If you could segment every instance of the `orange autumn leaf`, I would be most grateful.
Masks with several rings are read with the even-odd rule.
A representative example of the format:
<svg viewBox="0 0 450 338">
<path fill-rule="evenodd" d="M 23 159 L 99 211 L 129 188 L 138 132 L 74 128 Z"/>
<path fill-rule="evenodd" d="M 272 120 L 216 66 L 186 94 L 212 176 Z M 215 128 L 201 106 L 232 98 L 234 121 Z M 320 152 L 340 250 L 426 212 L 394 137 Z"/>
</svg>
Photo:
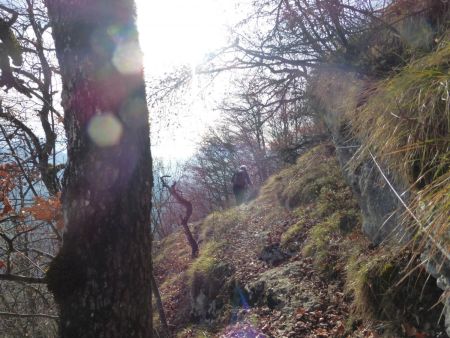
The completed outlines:
<svg viewBox="0 0 450 338">
<path fill-rule="evenodd" d="M 56 227 L 59 229 L 63 229 L 62 215 L 60 198 L 59 196 L 51 197 L 47 199 L 43 197 L 36 197 L 33 205 L 23 210 L 29 213 L 37 220 L 52 222 L 56 223 Z"/>
<path fill-rule="evenodd" d="M 9 213 L 13 210 L 12 206 L 8 198 L 7 197 L 5 192 L 1 191 L 0 192 L 0 203 L 4 204 L 3 205 L 3 209 L 0 213 L 0 216 L 3 216 Z"/>
<path fill-rule="evenodd" d="M 322 328 L 319 328 L 314 331 L 314 334 L 319 337 L 329 337 L 328 331 L 326 329 Z"/>
<path fill-rule="evenodd" d="M 301 317 L 305 314 L 306 310 L 304 308 L 300 307 L 296 310 L 296 315 L 297 317 Z"/>
<path fill-rule="evenodd" d="M 8 193 L 13 190 L 14 186 L 15 186 L 14 179 L 18 172 L 17 166 L 13 164 L 5 163 L 7 164 L 0 164 L 0 201 L 3 205 L 3 209 L 0 213 L 0 216 L 4 216 L 14 210 L 8 198 Z"/>
<path fill-rule="evenodd" d="M 0 203 L 1 201 L 4 205 L 3 211 L 0 214 L 2 216 L 3 216 L 11 212 L 13 209 L 7 197 L 3 197 L 5 198 L 0 199 Z"/>
</svg>

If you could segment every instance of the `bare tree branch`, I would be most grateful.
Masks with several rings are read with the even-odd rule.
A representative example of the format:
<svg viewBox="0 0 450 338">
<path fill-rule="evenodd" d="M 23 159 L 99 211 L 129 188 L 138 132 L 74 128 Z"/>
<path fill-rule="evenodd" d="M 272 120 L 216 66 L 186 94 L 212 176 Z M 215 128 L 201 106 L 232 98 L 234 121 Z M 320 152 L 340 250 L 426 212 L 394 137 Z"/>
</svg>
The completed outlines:
<svg viewBox="0 0 450 338">
<path fill-rule="evenodd" d="M 184 198 L 175 188 L 177 182 L 175 182 L 170 186 L 166 183 L 164 179 L 171 176 L 163 176 L 160 178 L 164 187 L 168 189 L 170 193 L 178 202 L 184 206 L 186 210 L 186 214 L 181 220 L 181 224 L 183 228 L 188 241 L 191 247 L 192 251 L 192 257 L 194 258 L 198 256 L 198 252 L 199 250 L 198 245 L 191 232 L 188 225 L 189 218 L 191 217 L 193 208 L 192 207 L 192 203 Z"/>
<path fill-rule="evenodd" d="M 38 313 L 34 314 L 30 313 L 28 314 L 24 313 L 4 312 L 0 312 L 0 316 L 9 317 L 31 318 L 35 317 L 42 318 L 46 318 L 58 320 L 59 318 L 59 316 L 55 315 Z"/>
<path fill-rule="evenodd" d="M 30 283 L 45 284 L 47 283 L 46 278 L 32 277 L 23 276 L 10 274 L 0 274 L 0 280 L 10 281 L 24 283 Z"/>
</svg>

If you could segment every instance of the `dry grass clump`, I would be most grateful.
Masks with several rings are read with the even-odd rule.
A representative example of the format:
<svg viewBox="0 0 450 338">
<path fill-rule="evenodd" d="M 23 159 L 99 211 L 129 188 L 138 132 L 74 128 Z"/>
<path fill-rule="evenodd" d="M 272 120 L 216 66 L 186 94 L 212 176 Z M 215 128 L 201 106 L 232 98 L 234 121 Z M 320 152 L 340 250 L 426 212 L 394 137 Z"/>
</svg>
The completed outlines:
<svg viewBox="0 0 450 338">
<path fill-rule="evenodd" d="M 367 103 L 356 113 L 348 114 L 354 130 L 359 138 L 364 141 L 365 150 L 370 149 L 389 163 L 391 167 L 396 167 L 405 177 L 418 183 L 425 183 L 443 174 L 448 170 L 450 162 L 449 152 L 450 140 L 449 136 L 450 124 L 450 75 L 449 71 L 450 63 L 450 42 L 436 52 L 412 63 L 397 75 L 377 84 L 376 88 L 370 96 Z"/>
<path fill-rule="evenodd" d="M 426 238 L 432 241 L 435 246 L 446 247 L 437 243 L 445 239 L 448 244 L 450 205 L 450 88 L 450 42 L 447 40 L 434 52 L 411 63 L 394 76 L 378 83 L 368 97 L 367 103 L 354 112 L 347 115 L 357 136 L 363 143 L 356 164 L 373 154 L 390 168 L 395 170 L 403 180 L 410 183 L 415 198 L 408 213 L 413 217 L 413 222 L 423 232 L 427 232 Z"/>
<path fill-rule="evenodd" d="M 261 193 L 257 200 L 259 203 L 277 198 L 281 205 L 290 209 L 294 209 L 303 204 L 309 204 L 319 196 L 321 190 L 326 187 L 332 188 L 342 175 L 337 168 L 337 159 L 333 156 L 334 152 L 334 147 L 329 144 L 322 144 L 315 147 L 303 155 L 297 160 L 296 164 L 282 171 L 277 175 L 271 178 L 265 186 L 261 189 Z M 330 169 L 336 167 L 334 171 Z"/>
</svg>

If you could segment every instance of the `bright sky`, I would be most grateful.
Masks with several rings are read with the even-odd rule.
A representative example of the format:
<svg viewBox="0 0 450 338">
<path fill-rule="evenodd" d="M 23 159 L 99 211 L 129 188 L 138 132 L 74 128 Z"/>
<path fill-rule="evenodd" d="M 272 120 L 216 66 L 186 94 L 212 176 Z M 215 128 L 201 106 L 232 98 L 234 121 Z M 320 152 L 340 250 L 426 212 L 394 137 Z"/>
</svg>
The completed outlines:
<svg viewBox="0 0 450 338">
<path fill-rule="evenodd" d="M 194 67 L 204 60 L 207 54 L 227 44 L 228 31 L 227 27 L 235 23 L 237 19 L 235 0 L 172 0 L 168 1 L 160 0 L 136 0 L 138 16 L 138 22 L 141 44 L 144 54 L 146 77 L 160 76 L 167 72 L 171 72 L 176 66 L 187 65 Z M 158 135 L 158 141 L 152 138 L 154 156 L 159 156 L 168 159 L 185 159 L 194 152 L 195 145 L 199 140 L 200 135 L 210 123 L 218 116 L 214 109 L 214 98 L 219 96 L 217 90 L 212 94 L 193 88 L 191 94 L 193 98 L 187 108 L 176 117 L 182 128 L 170 127 Z M 205 99 L 205 94 L 210 99 Z"/>
</svg>

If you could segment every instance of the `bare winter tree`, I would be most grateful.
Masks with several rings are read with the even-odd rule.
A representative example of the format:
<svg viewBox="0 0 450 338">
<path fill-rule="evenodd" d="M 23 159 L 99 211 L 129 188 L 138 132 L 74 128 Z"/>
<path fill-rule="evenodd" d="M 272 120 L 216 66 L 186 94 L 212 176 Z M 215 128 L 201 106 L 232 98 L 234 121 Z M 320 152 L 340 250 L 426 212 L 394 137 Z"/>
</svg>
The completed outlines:
<svg viewBox="0 0 450 338">
<path fill-rule="evenodd" d="M 48 284 L 60 309 L 60 337 L 152 337 L 151 290 L 151 244 L 150 221 L 152 174 L 149 138 L 148 111 L 146 107 L 141 55 L 135 23 L 135 8 L 132 0 L 48 0 L 47 5 L 63 82 L 64 123 L 68 141 L 69 162 L 65 170 L 63 197 L 65 224 L 64 244 L 51 265 L 47 275 Z"/>
<path fill-rule="evenodd" d="M 429 49 L 433 43 L 433 38 L 439 35 L 438 31 L 429 32 L 430 36 L 412 37 L 410 31 L 418 31 L 414 24 L 419 24 L 417 16 L 421 16 L 422 24 L 427 25 L 433 20 L 426 12 L 445 12 L 448 7 L 447 3 L 439 0 L 429 0 L 417 2 L 405 0 L 391 1 L 363 0 L 270 0 L 266 1 L 253 1 L 248 14 L 244 20 L 234 27 L 230 44 L 211 56 L 211 59 L 198 69 L 201 74 L 215 74 L 230 70 L 243 74 L 241 82 L 245 85 L 239 93 L 239 99 L 225 105 L 225 111 L 242 115 L 258 113 L 274 129 L 273 137 L 284 137 L 284 142 L 280 139 L 276 140 L 277 146 L 282 146 L 282 151 L 287 151 L 290 160 L 296 149 L 316 138 L 303 137 L 287 139 L 284 132 L 288 126 L 297 133 L 305 129 L 305 124 L 311 124 L 311 111 L 308 107 L 307 83 L 316 70 L 324 65 L 349 69 L 364 76 L 377 77 L 408 60 L 407 54 L 416 49 Z M 398 15 L 399 11 L 404 13 L 401 20 Z"/>
<path fill-rule="evenodd" d="M 45 271 L 59 249 L 62 237 L 61 216 L 59 207 L 60 175 L 64 165 L 64 158 L 58 153 L 63 151 L 62 119 L 54 99 L 59 83 L 58 72 L 46 9 L 42 0 L 24 0 L 20 1 L 4 0 L 0 6 L 0 21 L 2 25 L 0 37 L 1 60 L 0 127 L 0 291 L 0 332 L 7 336 L 55 336 L 58 317 L 53 298 L 46 288 Z"/>
<path fill-rule="evenodd" d="M 210 129 L 204 136 L 196 153 L 189 163 L 187 164 L 185 173 L 186 177 L 185 181 L 192 187 L 183 189 L 189 193 L 190 198 L 195 201 L 196 205 L 200 205 L 203 203 L 196 198 L 199 197 L 207 202 L 204 208 L 209 212 L 215 210 L 228 208 L 231 204 L 231 197 L 232 193 L 231 186 L 231 178 L 234 171 L 240 164 L 236 147 L 232 142 L 230 134 L 227 129 L 220 129 L 218 130 Z"/>
<path fill-rule="evenodd" d="M 59 83 L 58 73 L 48 19 L 43 1 L 36 1 L 26 0 L 21 2 L 7 1 L 7 5 L 1 5 L 0 9 L 5 13 L 11 12 L 15 19 L 11 26 L 15 33 L 13 36 L 22 62 L 15 67 L 10 67 L 2 70 L 2 78 L 11 78 L 13 80 L 0 82 L 8 93 L 1 96 L 0 120 L 4 121 L 6 130 L 13 143 L 24 142 L 27 146 L 18 154 L 22 161 L 27 161 L 24 166 L 30 164 L 39 171 L 41 179 L 50 195 L 56 195 L 60 190 L 58 172 L 63 168 L 63 164 L 57 160 L 57 149 L 56 145 L 59 133 L 61 139 L 62 118 L 54 103 L 54 95 Z"/>
</svg>

